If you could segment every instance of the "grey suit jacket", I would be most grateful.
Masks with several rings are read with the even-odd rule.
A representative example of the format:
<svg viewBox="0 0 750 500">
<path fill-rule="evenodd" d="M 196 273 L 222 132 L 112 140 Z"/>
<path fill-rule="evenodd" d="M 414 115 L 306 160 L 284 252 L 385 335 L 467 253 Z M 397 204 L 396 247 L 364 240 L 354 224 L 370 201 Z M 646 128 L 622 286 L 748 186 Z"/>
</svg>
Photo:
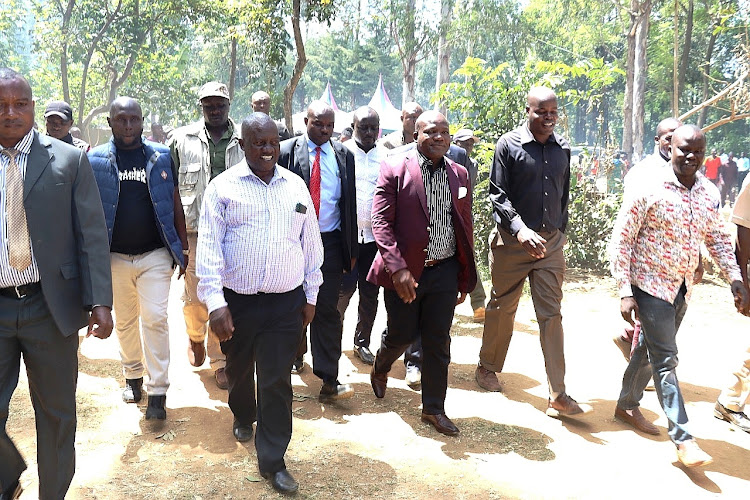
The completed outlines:
<svg viewBox="0 0 750 500">
<path fill-rule="evenodd" d="M 43 295 L 53 318 L 59 329 L 65 336 L 71 335 L 87 324 L 91 307 L 95 305 L 112 306 L 112 287 L 108 238 L 101 201 L 92 170 L 85 152 L 53 138 L 36 133 L 31 148 L 24 181 L 24 204 L 34 256 L 39 268 Z"/>
<path fill-rule="evenodd" d="M 351 258 L 358 258 L 357 227 L 356 197 L 354 163 L 354 156 L 344 145 L 336 141 L 331 141 L 339 169 L 341 184 L 341 198 L 339 202 L 341 225 L 343 257 L 342 267 L 345 272 L 351 271 Z M 278 164 L 302 177 L 309 189 L 310 173 L 309 153 L 306 134 L 281 142 Z"/>
</svg>

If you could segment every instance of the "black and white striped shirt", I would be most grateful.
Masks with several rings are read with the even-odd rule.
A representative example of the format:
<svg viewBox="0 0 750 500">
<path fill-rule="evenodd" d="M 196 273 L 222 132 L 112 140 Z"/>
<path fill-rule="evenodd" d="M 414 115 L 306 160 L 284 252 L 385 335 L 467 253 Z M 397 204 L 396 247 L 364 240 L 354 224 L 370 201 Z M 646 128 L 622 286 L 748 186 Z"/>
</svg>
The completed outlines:
<svg viewBox="0 0 750 500">
<path fill-rule="evenodd" d="M 426 260 L 439 260 L 451 257 L 456 253 L 456 242 L 452 218 L 452 200 L 445 165 L 445 159 L 441 159 L 436 166 L 432 161 L 418 151 L 418 159 L 425 189 L 429 220 L 429 239 Z"/>
<path fill-rule="evenodd" d="M 34 254 L 32 244 L 32 261 L 30 266 L 21 272 L 10 266 L 8 254 L 8 240 L 5 183 L 6 170 L 10 165 L 10 160 L 8 156 L 0 153 L 0 239 L 2 243 L 0 247 L 0 288 L 23 285 L 40 281 L 40 274 Z M 15 147 L 19 152 L 16 158 L 16 162 L 21 171 L 23 178 L 25 179 L 26 168 L 35 132 L 33 128 Z"/>
</svg>

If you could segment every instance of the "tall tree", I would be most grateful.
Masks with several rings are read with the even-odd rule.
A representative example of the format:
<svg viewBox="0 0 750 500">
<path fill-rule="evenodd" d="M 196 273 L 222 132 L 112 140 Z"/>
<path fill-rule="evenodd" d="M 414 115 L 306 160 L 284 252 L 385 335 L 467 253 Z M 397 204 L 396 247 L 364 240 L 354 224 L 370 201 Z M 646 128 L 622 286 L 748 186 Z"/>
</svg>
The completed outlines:
<svg viewBox="0 0 750 500">
<path fill-rule="evenodd" d="M 435 89 L 437 93 L 443 84 L 449 82 L 449 71 L 451 51 L 450 41 L 448 37 L 452 18 L 453 0 L 441 0 L 441 18 L 438 30 L 438 52 L 437 57 L 438 63 Z M 444 114 L 448 111 L 444 101 L 436 101 L 435 108 L 439 110 Z"/>
<path fill-rule="evenodd" d="M 426 9 L 417 9 L 417 0 L 389 0 L 381 4 L 384 19 L 388 22 L 390 34 L 402 64 L 403 76 L 402 105 L 415 100 L 416 72 L 417 64 L 430 54 L 436 42 L 436 29 L 434 25 L 428 22 Z"/>
</svg>

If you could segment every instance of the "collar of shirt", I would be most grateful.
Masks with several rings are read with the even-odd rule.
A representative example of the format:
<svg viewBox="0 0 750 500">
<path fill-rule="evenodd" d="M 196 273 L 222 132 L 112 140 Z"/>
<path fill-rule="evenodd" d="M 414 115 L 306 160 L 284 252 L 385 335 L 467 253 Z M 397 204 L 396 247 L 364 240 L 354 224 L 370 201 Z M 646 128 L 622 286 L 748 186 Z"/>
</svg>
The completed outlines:
<svg viewBox="0 0 750 500">
<path fill-rule="evenodd" d="M 691 188 L 684 186 L 678 179 L 670 163 L 667 168 L 663 168 L 659 170 L 658 175 L 660 175 L 659 179 L 667 183 L 674 184 L 677 188 L 688 191 L 696 191 L 709 189 L 708 184 L 709 182 L 704 175 L 699 172 L 696 172 L 695 177 L 695 182 Z M 710 183 L 712 187 L 714 183 Z"/>
<path fill-rule="evenodd" d="M 228 119 L 228 124 L 227 128 L 222 135 L 219 141 L 231 139 L 234 133 L 234 129 L 232 121 Z M 207 128 L 205 124 L 205 119 L 203 122 L 203 130 L 207 139 L 211 140 L 211 135 Z"/>
<path fill-rule="evenodd" d="M 445 161 L 444 157 L 441 158 L 437 164 L 436 164 L 431 160 L 421 153 L 418 148 L 416 148 L 418 155 L 418 160 L 420 168 L 425 167 L 429 168 L 432 171 L 445 167 Z"/>
<path fill-rule="evenodd" d="M 238 177 L 248 177 L 256 179 L 264 184 L 267 184 L 258 176 L 253 172 L 246 160 L 243 158 L 241 162 L 236 165 Z M 286 173 L 288 172 L 287 170 L 278 168 L 278 163 L 274 169 L 274 173 L 271 179 L 267 185 L 270 185 L 276 182 L 280 179 L 287 177 Z"/>
<path fill-rule="evenodd" d="M 378 143 L 372 148 L 366 152 L 358 145 L 354 139 L 352 139 L 343 143 L 345 147 L 350 150 L 355 157 L 360 156 L 368 159 L 375 158 L 380 158 L 384 157 L 386 152 L 384 147 Z"/>
<path fill-rule="evenodd" d="M 32 143 L 34 138 L 35 130 L 32 128 L 14 147 L 19 153 L 27 155 L 30 153 Z M 1 147 L 0 149 L 7 149 Z"/>
<path fill-rule="evenodd" d="M 524 126 L 520 130 L 521 144 L 526 144 L 532 142 L 538 142 L 531 132 L 527 121 Z M 562 147 L 563 145 L 559 137 L 554 131 L 550 137 L 545 144 L 551 141 L 556 143 Z"/>
<path fill-rule="evenodd" d="M 332 153 L 332 149 L 331 142 L 327 141 L 323 144 L 319 146 L 311 141 L 307 135 L 304 136 L 307 142 L 309 154 L 314 155 L 315 153 L 315 148 L 320 147 L 322 154 L 328 155 Z"/>
</svg>

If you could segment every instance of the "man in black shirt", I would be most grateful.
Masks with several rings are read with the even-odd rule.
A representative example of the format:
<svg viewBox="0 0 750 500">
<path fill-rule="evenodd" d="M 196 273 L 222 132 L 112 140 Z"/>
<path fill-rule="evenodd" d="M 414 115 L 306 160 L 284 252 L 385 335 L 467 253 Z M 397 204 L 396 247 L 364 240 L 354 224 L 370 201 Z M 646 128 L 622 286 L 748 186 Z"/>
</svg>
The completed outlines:
<svg viewBox="0 0 750 500">
<path fill-rule="evenodd" d="M 562 320 L 560 309 L 565 262 L 562 249 L 567 240 L 564 234 L 568 219 L 570 167 L 570 148 L 566 140 L 553 132 L 558 117 L 556 96 L 550 88 L 537 87 L 531 89 L 527 97 L 527 123 L 504 135 L 498 141 L 490 176 L 490 199 L 493 206 L 493 216 L 497 224 L 491 235 L 490 267 L 493 286 L 487 307 L 480 359 L 475 375 L 479 386 L 490 391 L 501 391 L 495 372 L 502 371 L 513 329 L 516 311 L 525 280 L 529 278 L 532 298 L 538 322 L 550 393 L 548 414 L 574 415 L 583 411 L 565 391 L 564 377 L 565 373 Z"/>
<path fill-rule="evenodd" d="M 143 373 L 147 373 L 148 406 L 145 418 L 166 419 L 165 400 L 168 387 L 169 339 L 167 312 L 170 283 L 175 264 L 180 266 L 180 277 L 184 272 L 186 261 L 187 235 L 175 168 L 168 147 L 142 139 L 143 123 L 141 107 L 133 98 L 121 97 L 112 103 L 108 120 L 114 136 L 110 142 L 94 149 L 89 155 L 100 192 L 109 233 L 116 327 L 126 384 L 122 397 L 125 402 L 138 402 L 142 397 Z"/>
</svg>

